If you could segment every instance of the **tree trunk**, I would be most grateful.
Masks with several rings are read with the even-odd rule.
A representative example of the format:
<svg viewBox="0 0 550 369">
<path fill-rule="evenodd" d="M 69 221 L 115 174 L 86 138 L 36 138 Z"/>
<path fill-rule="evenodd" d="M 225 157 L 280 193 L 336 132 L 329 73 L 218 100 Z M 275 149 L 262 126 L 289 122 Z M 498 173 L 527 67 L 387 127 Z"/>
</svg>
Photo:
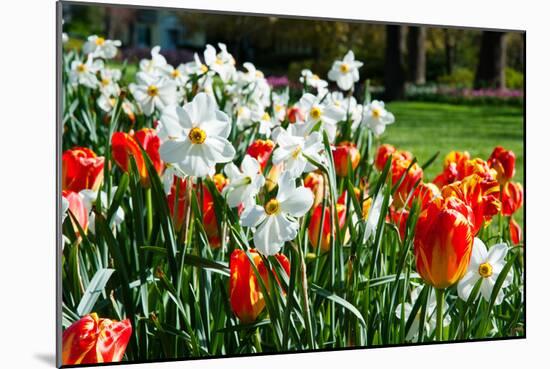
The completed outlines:
<svg viewBox="0 0 550 369">
<path fill-rule="evenodd" d="M 456 45 L 456 41 L 449 29 L 444 29 L 445 51 L 445 56 L 446 74 L 452 74 L 454 69 Z"/>
<path fill-rule="evenodd" d="M 409 76 L 411 81 L 416 84 L 425 84 L 426 80 L 426 50 L 425 46 L 426 32 L 426 27 L 409 26 L 408 31 L 408 56 Z"/>
<path fill-rule="evenodd" d="M 386 37 L 385 60 L 384 70 L 385 98 L 387 100 L 402 99 L 405 97 L 405 79 L 404 56 L 404 27 L 395 25 L 386 25 Z"/>
<path fill-rule="evenodd" d="M 506 47 L 506 38 L 504 32 L 483 31 L 482 34 L 480 51 L 474 86 L 476 88 L 486 87 L 505 88 Z"/>
</svg>

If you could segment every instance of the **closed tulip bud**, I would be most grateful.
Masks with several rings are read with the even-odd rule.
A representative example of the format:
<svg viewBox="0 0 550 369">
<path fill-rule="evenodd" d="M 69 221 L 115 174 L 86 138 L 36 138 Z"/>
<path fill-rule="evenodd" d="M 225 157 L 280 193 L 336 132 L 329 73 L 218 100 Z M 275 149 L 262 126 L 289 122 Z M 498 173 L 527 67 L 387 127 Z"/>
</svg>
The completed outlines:
<svg viewBox="0 0 550 369">
<path fill-rule="evenodd" d="M 304 186 L 310 189 L 314 196 L 314 201 L 312 207 L 315 207 L 321 203 L 325 194 L 324 178 L 323 175 L 317 172 L 309 172 L 306 176 L 304 180 Z"/>
<path fill-rule="evenodd" d="M 84 204 L 82 196 L 80 194 L 73 191 L 63 191 L 62 195 L 68 202 L 68 210 L 71 212 L 78 222 L 81 228 L 86 232 L 88 227 L 88 212 Z M 71 219 L 74 231 L 78 235 L 79 233 L 78 228 L 73 219 Z"/>
<path fill-rule="evenodd" d="M 330 250 L 330 238 L 336 237 L 335 228 L 333 227 L 331 207 L 327 206 L 323 207 L 320 203 L 313 211 L 310 223 L 308 229 L 308 233 L 309 239 L 314 249 L 316 249 L 320 244 L 322 253 Z M 338 203 L 336 205 L 338 221 L 337 226 L 341 229 L 344 227 L 345 223 L 346 208 L 344 204 Z M 320 226 L 322 221 L 322 227 Z"/>
<path fill-rule="evenodd" d="M 129 320 L 118 321 L 107 319 L 99 318 L 97 314 L 93 313 L 85 316 L 68 327 L 63 333 L 62 340 L 62 361 L 63 365 L 83 365 L 101 363 L 120 362 L 123 357 L 132 333 L 132 327 Z"/>
<path fill-rule="evenodd" d="M 491 221 L 492 217 L 497 214 L 501 208 L 501 203 L 499 200 L 500 187 L 496 180 L 486 180 L 475 174 L 465 177 L 462 181 L 445 186 L 441 191 L 442 197 L 458 197 L 472 209 L 474 217 L 473 226 L 473 232 L 475 236 L 485 224 Z"/>
<path fill-rule="evenodd" d="M 168 205 L 176 232 L 179 232 L 184 224 L 187 210 L 187 180 L 176 176 L 174 176 L 173 183 L 170 192 L 167 196 L 167 201 Z"/>
<path fill-rule="evenodd" d="M 392 184 L 397 184 L 401 179 L 404 176 L 402 181 L 396 190 L 394 196 L 394 206 L 399 209 L 405 206 L 407 199 L 413 190 L 416 183 L 422 180 L 423 176 L 423 169 L 416 163 L 411 166 L 411 162 L 408 160 L 399 159 L 392 162 L 391 172 L 392 178 Z"/>
<path fill-rule="evenodd" d="M 62 189 L 77 192 L 86 189 L 97 191 L 102 183 L 103 179 L 104 157 L 98 157 L 91 149 L 81 147 L 76 147 L 66 151 L 62 154 Z"/>
<path fill-rule="evenodd" d="M 522 230 L 518 223 L 512 218 L 510 218 L 509 225 L 510 239 L 512 243 L 516 245 L 520 243 L 522 239 Z"/>
<path fill-rule="evenodd" d="M 268 191 L 271 191 L 277 186 L 279 177 L 281 175 L 283 168 L 283 162 L 278 164 L 271 167 L 268 173 L 265 177 L 265 185 Z"/>
<path fill-rule="evenodd" d="M 305 118 L 303 112 L 296 106 L 287 109 L 287 116 L 290 123 L 294 123 L 304 121 Z"/>
<path fill-rule="evenodd" d="M 245 251 L 236 248 L 232 253 L 230 259 L 230 299 L 231 307 L 236 316 L 244 323 L 249 323 L 254 322 L 265 307 L 265 302 L 261 287 L 248 257 Z M 254 250 L 248 250 L 251 256 L 255 266 L 267 290 L 270 291 L 268 271 L 260 255 Z M 290 275 L 290 264 L 287 258 L 281 254 L 274 255 L 281 264 L 288 275 Z"/>
<path fill-rule="evenodd" d="M 351 164 L 352 169 L 354 170 L 358 167 L 361 156 L 355 144 L 347 142 L 342 142 L 336 146 L 333 150 L 333 155 L 336 175 L 340 177 L 346 177 L 348 174 L 348 157 Z"/>
<path fill-rule="evenodd" d="M 203 225 L 209 241 L 210 246 L 215 249 L 219 248 L 221 245 L 221 240 L 215 208 L 212 194 L 209 191 L 206 186 L 202 186 L 203 190 L 202 213 Z M 216 185 L 222 188 L 217 190 L 222 190 L 226 182 L 220 180 L 219 176 Z"/>
<path fill-rule="evenodd" d="M 510 216 L 514 214 L 523 204 L 523 188 L 521 184 L 516 182 L 508 182 L 503 186 L 501 195 L 502 209 L 502 214 L 505 216 Z"/>
<path fill-rule="evenodd" d="M 397 226 L 401 240 L 404 240 L 405 236 L 406 226 L 409 215 L 409 211 L 405 209 L 397 210 L 397 211 L 390 207 L 390 218 L 393 224 Z"/>
<path fill-rule="evenodd" d="M 149 128 L 145 128 L 138 131 L 134 134 L 130 134 L 123 132 L 115 132 L 112 137 L 111 142 L 112 156 L 116 163 L 123 171 L 128 172 L 130 167 L 130 157 L 133 157 L 139 173 L 141 182 L 144 187 L 149 187 L 149 182 L 148 173 L 140 147 L 141 146 L 148 155 L 157 173 L 161 173 L 163 165 L 159 155 L 160 140 L 156 134 L 155 130 Z"/>
<path fill-rule="evenodd" d="M 379 147 L 375 156 L 374 164 L 376 169 L 381 172 L 385 166 L 388 159 L 391 155 L 393 158 L 393 160 L 412 160 L 412 154 L 407 151 L 399 151 L 393 146 L 389 144 L 384 144 Z"/>
<path fill-rule="evenodd" d="M 471 208 L 457 197 L 451 197 L 443 199 L 439 198 L 431 202 L 426 209 L 422 211 L 417 221 L 414 242 L 414 250 L 416 261 L 416 269 L 425 282 L 439 289 L 444 289 L 454 284 L 463 277 L 469 265 L 474 236 L 472 229 L 472 222 L 473 216 Z"/>
<path fill-rule="evenodd" d="M 274 143 L 270 139 L 266 140 L 258 139 L 251 144 L 247 149 L 247 154 L 256 159 L 259 163 L 261 167 L 262 171 L 264 171 L 270 158 L 274 148 Z"/>
<path fill-rule="evenodd" d="M 490 167 L 495 169 L 496 171 L 497 180 L 503 185 L 511 179 L 515 174 L 515 162 L 516 158 L 514 152 L 510 150 L 507 150 L 500 146 L 494 147 L 494 149 L 488 160 L 488 163 Z"/>
</svg>

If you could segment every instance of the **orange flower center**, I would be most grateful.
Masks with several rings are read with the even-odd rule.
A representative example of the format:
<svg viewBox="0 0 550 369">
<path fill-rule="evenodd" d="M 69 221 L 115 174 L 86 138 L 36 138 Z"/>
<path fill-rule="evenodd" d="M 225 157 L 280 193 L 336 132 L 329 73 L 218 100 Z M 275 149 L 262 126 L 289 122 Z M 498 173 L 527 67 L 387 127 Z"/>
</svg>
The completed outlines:
<svg viewBox="0 0 550 369">
<path fill-rule="evenodd" d="M 77 69 L 77 72 L 82 73 L 86 71 L 86 69 L 87 69 L 85 64 L 79 64 L 76 69 Z"/>
<path fill-rule="evenodd" d="M 98 37 L 95 42 L 96 45 L 99 46 L 103 46 L 105 43 L 105 39 L 102 37 Z"/>
<path fill-rule="evenodd" d="M 279 213 L 280 209 L 280 206 L 278 200 L 274 199 L 270 199 L 264 207 L 265 210 L 268 215 L 271 215 Z"/>
<path fill-rule="evenodd" d="M 486 278 L 490 277 L 493 273 L 493 269 L 492 265 L 487 262 L 486 262 L 482 264 L 481 264 L 478 269 L 479 274 L 484 278 Z"/>
<path fill-rule="evenodd" d="M 191 129 L 188 136 L 190 140 L 193 144 L 203 144 L 206 138 L 206 134 L 205 131 L 197 127 Z"/>
<path fill-rule="evenodd" d="M 346 74 L 344 73 L 348 73 L 350 70 L 350 68 L 348 64 L 344 63 L 343 62 L 340 66 L 340 72 Z"/>
<path fill-rule="evenodd" d="M 171 73 L 171 76 L 174 78 L 176 78 L 180 76 L 181 74 L 179 70 L 178 69 L 174 69 Z"/>
<path fill-rule="evenodd" d="M 372 116 L 375 118 L 379 118 L 381 114 L 380 109 L 376 108 L 372 110 Z"/>
</svg>

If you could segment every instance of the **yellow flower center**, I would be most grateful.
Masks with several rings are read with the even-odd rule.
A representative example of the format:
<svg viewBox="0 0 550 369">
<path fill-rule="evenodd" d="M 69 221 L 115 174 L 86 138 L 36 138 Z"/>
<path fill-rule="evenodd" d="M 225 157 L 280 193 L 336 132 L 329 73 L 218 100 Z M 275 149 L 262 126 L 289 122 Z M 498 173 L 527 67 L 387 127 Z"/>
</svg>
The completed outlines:
<svg viewBox="0 0 550 369">
<path fill-rule="evenodd" d="M 77 72 L 82 73 L 84 73 L 86 70 L 87 69 L 85 64 L 79 64 L 76 69 L 77 69 Z"/>
<path fill-rule="evenodd" d="M 320 77 L 316 74 L 312 74 L 311 77 L 312 80 L 320 80 Z"/>
<path fill-rule="evenodd" d="M 179 70 L 178 69 L 174 69 L 171 73 L 171 76 L 174 78 L 176 78 L 180 76 L 181 74 Z"/>
<path fill-rule="evenodd" d="M 379 118 L 381 114 L 380 109 L 376 108 L 372 110 L 372 116 L 375 118 Z"/>
<path fill-rule="evenodd" d="M 264 113 L 261 119 L 262 120 L 267 121 L 265 120 L 270 120 L 270 116 L 267 112 L 265 113 Z"/>
<path fill-rule="evenodd" d="M 280 211 L 280 207 L 279 203 L 276 199 L 272 199 L 268 201 L 264 208 L 266 212 L 268 215 L 272 215 L 277 213 Z"/>
<path fill-rule="evenodd" d="M 340 66 L 340 69 L 341 73 L 345 73 L 344 74 L 349 72 L 350 68 L 348 64 L 344 63 L 343 62 Z"/>
<path fill-rule="evenodd" d="M 264 76 L 263 72 L 259 71 L 256 71 L 256 77 L 259 78 L 263 78 Z"/>
<path fill-rule="evenodd" d="M 493 273 L 493 269 L 492 265 L 487 262 L 486 262 L 482 264 L 481 264 L 478 269 L 479 274 L 484 278 L 486 278 L 490 277 Z"/>
<path fill-rule="evenodd" d="M 318 107 L 313 107 L 310 112 L 310 116 L 314 119 L 316 120 L 320 118 L 322 113 L 320 108 Z"/>
<path fill-rule="evenodd" d="M 208 71 L 208 67 L 206 65 L 202 64 L 200 68 L 201 68 L 201 72 L 204 73 L 206 73 Z"/>
<path fill-rule="evenodd" d="M 215 62 L 216 64 L 221 65 L 223 64 L 223 61 L 220 56 L 217 56 Z"/>
<path fill-rule="evenodd" d="M 283 105 L 280 104 L 276 104 L 274 107 L 275 112 L 279 112 L 283 109 Z"/>
<path fill-rule="evenodd" d="M 105 39 L 103 37 L 99 37 L 95 40 L 95 44 L 98 46 L 103 46 L 105 43 Z"/>
<path fill-rule="evenodd" d="M 102 86 L 106 87 L 107 86 L 110 84 L 110 80 L 106 78 L 103 78 L 101 81 Z"/>
<path fill-rule="evenodd" d="M 297 159 L 300 154 L 302 150 L 301 147 L 297 147 L 292 153 L 292 157 L 295 159 Z"/>
<path fill-rule="evenodd" d="M 203 144 L 206 138 L 206 134 L 205 131 L 197 127 L 191 129 L 188 136 L 190 140 L 193 144 Z"/>
<path fill-rule="evenodd" d="M 363 218 L 365 221 L 368 217 L 369 212 L 372 205 L 372 198 L 373 197 L 369 198 L 365 201 L 364 200 L 362 211 Z"/>
<path fill-rule="evenodd" d="M 154 85 L 149 85 L 147 89 L 147 94 L 152 97 L 158 96 L 158 91 L 159 93 L 158 87 Z"/>
</svg>

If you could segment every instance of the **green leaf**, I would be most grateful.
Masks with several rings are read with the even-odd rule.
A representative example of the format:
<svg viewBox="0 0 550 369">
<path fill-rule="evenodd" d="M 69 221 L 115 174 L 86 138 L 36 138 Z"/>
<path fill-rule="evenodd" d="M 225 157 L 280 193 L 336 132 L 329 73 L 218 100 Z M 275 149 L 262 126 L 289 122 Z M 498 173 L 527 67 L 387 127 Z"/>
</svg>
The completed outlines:
<svg viewBox="0 0 550 369">
<path fill-rule="evenodd" d="M 77 308 L 78 315 L 83 316 L 89 314 L 92 310 L 97 300 L 104 289 L 108 281 L 115 270 L 106 268 L 99 270 L 95 273 L 82 298 Z"/>
<path fill-rule="evenodd" d="M 315 284 L 311 284 L 310 289 L 315 293 L 325 298 L 338 304 L 346 309 L 356 316 L 359 321 L 363 327 L 367 327 L 363 317 L 357 308 L 349 302 L 341 297 L 335 294 L 330 292 Z"/>
</svg>

